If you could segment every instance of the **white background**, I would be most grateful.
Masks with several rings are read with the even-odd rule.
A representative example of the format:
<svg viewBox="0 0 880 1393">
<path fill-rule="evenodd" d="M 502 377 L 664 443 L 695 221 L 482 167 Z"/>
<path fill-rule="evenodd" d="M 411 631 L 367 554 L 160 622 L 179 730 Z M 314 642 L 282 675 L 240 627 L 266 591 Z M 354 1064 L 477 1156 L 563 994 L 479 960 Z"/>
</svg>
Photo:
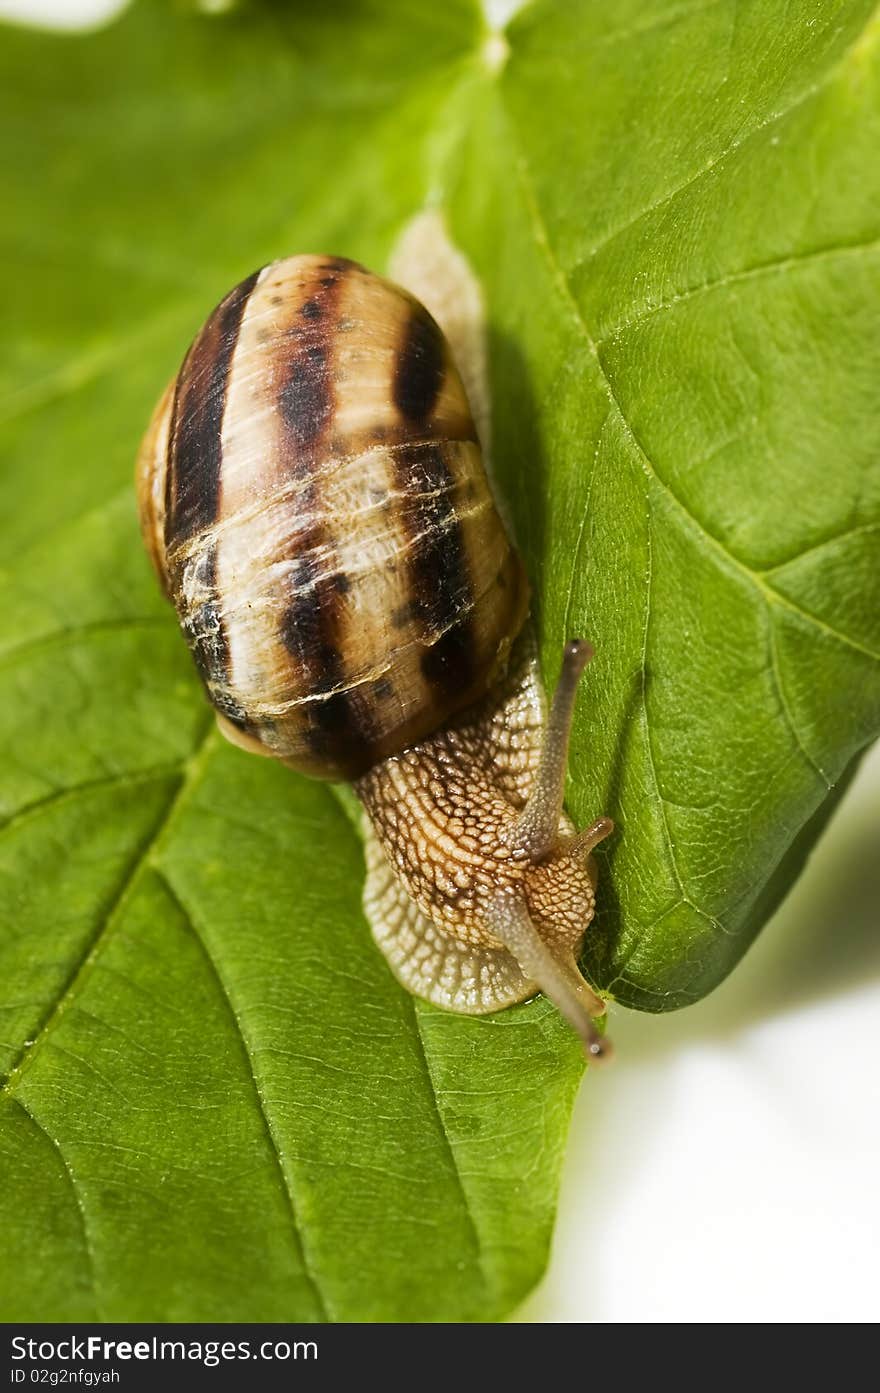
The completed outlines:
<svg viewBox="0 0 880 1393">
<path fill-rule="evenodd" d="M 554 1248 L 547 1278 L 519 1315 L 531 1321 L 876 1321 L 880 1314 L 880 744 L 871 751 L 791 895 L 731 977 L 703 1003 L 665 1017 L 613 1010 L 610 1025 L 616 1048 L 615 1063 L 585 1079 L 579 1095 L 565 1167 Z"/>
<path fill-rule="evenodd" d="M 655 1018 L 617 1009 L 610 1020 L 617 1061 L 587 1078 L 579 1096 L 564 1172 L 554 1250 L 546 1279 L 518 1315 L 524 1321 L 626 1322 L 875 1321 L 880 1317 L 880 823 L 880 745 L 870 754 L 795 890 L 732 977 L 707 1000 L 679 1014 Z M 120 6 L 113 0 L 0 0 L 0 15 L 69 26 L 96 22 Z M 511 0 L 486 0 L 505 13 L 517 7 Z M 221 7 L 224 0 L 206 0 L 205 9 Z"/>
</svg>

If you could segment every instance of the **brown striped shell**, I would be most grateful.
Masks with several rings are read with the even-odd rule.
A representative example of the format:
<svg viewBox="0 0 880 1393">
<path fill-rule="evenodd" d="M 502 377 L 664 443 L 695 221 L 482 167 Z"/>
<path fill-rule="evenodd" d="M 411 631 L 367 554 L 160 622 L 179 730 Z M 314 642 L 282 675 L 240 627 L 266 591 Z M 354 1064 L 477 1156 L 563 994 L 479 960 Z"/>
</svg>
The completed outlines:
<svg viewBox="0 0 880 1393">
<path fill-rule="evenodd" d="M 141 451 L 138 470 L 139 508 L 146 544 L 227 734 L 320 778 L 353 777 L 422 739 L 487 692 L 503 673 L 528 607 L 527 582 L 492 499 L 466 395 L 443 334 L 423 306 L 405 291 L 348 260 L 301 255 L 271 264 L 238 285 L 211 314 L 158 407 Z"/>
</svg>

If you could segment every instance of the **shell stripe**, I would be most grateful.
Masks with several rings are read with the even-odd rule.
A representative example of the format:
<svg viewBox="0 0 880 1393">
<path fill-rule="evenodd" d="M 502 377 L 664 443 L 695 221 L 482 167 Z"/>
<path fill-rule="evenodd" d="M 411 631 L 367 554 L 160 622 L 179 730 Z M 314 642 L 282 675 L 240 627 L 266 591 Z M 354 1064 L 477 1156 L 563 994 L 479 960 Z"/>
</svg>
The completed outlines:
<svg viewBox="0 0 880 1393">
<path fill-rule="evenodd" d="M 223 300 L 192 345 L 178 379 L 169 434 L 166 486 L 165 540 L 168 553 L 213 524 L 219 512 L 222 468 L 221 431 L 230 366 L 248 301 L 260 275 L 259 270 L 245 280 Z"/>
<path fill-rule="evenodd" d="M 230 366 L 248 301 L 261 273 L 259 269 L 236 287 L 219 306 L 192 345 L 179 376 L 173 404 L 168 443 L 165 510 L 165 542 L 171 567 L 179 579 L 183 567 L 191 567 L 197 600 L 188 614 L 185 627 L 198 671 L 208 687 L 214 703 L 236 726 L 246 727 L 243 710 L 228 692 L 229 648 L 221 607 L 216 591 L 217 569 L 216 544 L 202 545 L 192 558 L 175 557 L 175 552 L 214 524 L 220 511 L 222 466 L 221 429 L 226 403 Z"/>
<path fill-rule="evenodd" d="M 405 420 L 417 430 L 426 430 L 445 376 L 445 356 L 443 338 L 439 327 L 423 306 L 413 303 L 412 312 L 406 323 L 403 340 L 395 366 L 392 388 L 395 405 Z"/>
<path fill-rule="evenodd" d="M 204 593 L 200 603 L 193 606 L 184 623 L 184 630 L 188 638 L 198 672 L 208 688 L 213 703 L 224 716 L 240 729 L 247 729 L 247 720 L 243 709 L 228 690 L 229 646 L 221 608 L 216 592 L 217 571 L 216 548 L 212 546 L 205 549 L 199 561 L 198 582 Z"/>
<path fill-rule="evenodd" d="M 369 744 L 345 688 L 346 670 L 343 654 L 342 603 L 345 587 L 332 560 L 334 537 L 322 518 L 320 502 L 322 463 L 326 435 L 332 424 L 335 406 L 331 367 L 338 304 L 343 292 L 345 279 L 356 263 L 337 258 L 320 265 L 316 285 L 296 310 L 295 351 L 285 365 L 277 397 L 283 437 L 282 457 L 289 459 L 291 478 L 304 480 L 299 506 L 302 516 L 316 520 L 296 532 L 296 553 L 291 574 L 293 596 L 281 617 L 280 636 L 288 652 L 298 661 L 297 686 L 315 696 L 303 704 L 307 722 L 305 738 L 314 755 L 343 767 L 361 764 L 369 755 Z"/>
<path fill-rule="evenodd" d="M 412 614 L 420 620 L 425 635 L 435 635 L 422 657 L 421 668 L 427 683 L 447 697 L 468 688 L 475 678 L 475 643 L 471 617 L 474 601 L 463 531 L 456 510 L 456 481 L 448 465 L 442 443 L 413 443 L 394 450 L 399 486 L 404 496 L 414 500 L 401 511 L 409 539 L 408 560 Z M 446 374 L 446 354 L 443 336 L 435 321 L 421 305 L 416 304 L 407 322 L 394 373 L 393 390 L 395 404 L 413 435 L 431 438 L 431 416 Z"/>
</svg>

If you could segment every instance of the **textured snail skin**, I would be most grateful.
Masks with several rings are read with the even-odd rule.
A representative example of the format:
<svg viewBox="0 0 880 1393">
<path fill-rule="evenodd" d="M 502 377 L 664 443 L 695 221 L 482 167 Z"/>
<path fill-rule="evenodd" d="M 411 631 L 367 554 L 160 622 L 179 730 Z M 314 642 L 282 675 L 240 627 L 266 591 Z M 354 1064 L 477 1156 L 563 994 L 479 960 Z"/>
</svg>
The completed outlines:
<svg viewBox="0 0 880 1393">
<path fill-rule="evenodd" d="M 548 789 L 547 821 L 553 830 L 549 851 L 542 837 L 537 848 L 520 832 L 524 810 L 538 782 L 547 721 L 544 696 L 530 634 L 519 640 L 508 676 L 487 699 L 412 750 L 382 762 L 354 785 L 369 816 L 364 830 L 368 871 L 364 901 L 374 934 L 400 980 L 413 992 L 445 1008 L 468 1014 L 482 1014 L 533 996 L 539 979 L 498 942 L 504 931 L 497 918 L 498 905 L 510 900 L 526 907 L 531 924 L 590 1016 L 606 1009 L 579 976 L 575 960 L 594 912 L 597 871 L 590 849 L 613 829 L 609 819 L 599 819 L 586 841 L 577 838 L 570 820 L 561 810 L 561 786 Z M 586 1022 L 590 1053 L 606 1052 Z"/>
<path fill-rule="evenodd" d="M 451 1010 L 483 1014 L 544 990 L 580 1034 L 590 1058 L 607 1052 L 591 1020 L 606 1008 L 577 971 L 576 956 L 594 911 L 596 868 L 590 852 L 613 828 L 607 817 L 577 835 L 562 810 L 568 739 L 577 684 L 592 649 L 579 641 L 569 643 L 549 718 L 526 619 L 528 583 L 493 502 L 465 392 L 443 335 L 427 311 L 404 290 L 343 259 L 302 255 L 271 264 L 236 286 L 209 317 L 154 413 L 138 459 L 138 502 L 144 541 L 228 739 L 320 778 L 351 778 L 367 814 L 365 910 L 374 936 L 399 979 L 411 990 Z"/>
</svg>

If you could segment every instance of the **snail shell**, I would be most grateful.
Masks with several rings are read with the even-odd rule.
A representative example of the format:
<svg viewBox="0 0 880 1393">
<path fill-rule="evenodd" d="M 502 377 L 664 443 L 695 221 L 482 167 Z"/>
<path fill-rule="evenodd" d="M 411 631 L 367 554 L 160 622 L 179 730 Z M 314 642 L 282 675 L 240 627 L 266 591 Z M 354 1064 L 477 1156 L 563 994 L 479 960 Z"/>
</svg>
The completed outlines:
<svg viewBox="0 0 880 1393">
<path fill-rule="evenodd" d="M 527 581 L 492 500 L 466 396 L 443 335 L 427 311 L 404 291 L 349 261 L 301 255 L 268 266 L 235 288 L 211 314 L 158 408 L 140 456 L 139 493 L 142 527 L 156 568 L 171 597 L 213 704 L 245 740 L 314 777 L 351 778 L 417 741 L 489 690 L 503 671 L 528 609 Z"/>
<path fill-rule="evenodd" d="M 450 1010 L 483 1014 L 545 990 L 581 1035 L 591 1057 L 606 1051 L 591 1019 L 606 1009 L 578 972 L 575 958 L 594 910 L 596 869 L 591 850 L 613 827 L 605 817 L 578 835 L 562 811 L 568 737 L 578 680 L 592 650 L 579 640 L 568 645 L 552 709 L 547 713 L 533 646 L 525 632 L 529 588 L 492 497 L 467 399 L 448 344 L 429 312 L 406 291 L 344 259 L 299 255 L 267 266 L 238 285 L 211 314 L 157 407 L 138 458 L 138 500 L 144 541 L 180 623 L 227 737 L 320 778 L 352 778 L 364 808 L 367 869 L 364 906 L 376 940 L 404 985 Z"/>
</svg>

